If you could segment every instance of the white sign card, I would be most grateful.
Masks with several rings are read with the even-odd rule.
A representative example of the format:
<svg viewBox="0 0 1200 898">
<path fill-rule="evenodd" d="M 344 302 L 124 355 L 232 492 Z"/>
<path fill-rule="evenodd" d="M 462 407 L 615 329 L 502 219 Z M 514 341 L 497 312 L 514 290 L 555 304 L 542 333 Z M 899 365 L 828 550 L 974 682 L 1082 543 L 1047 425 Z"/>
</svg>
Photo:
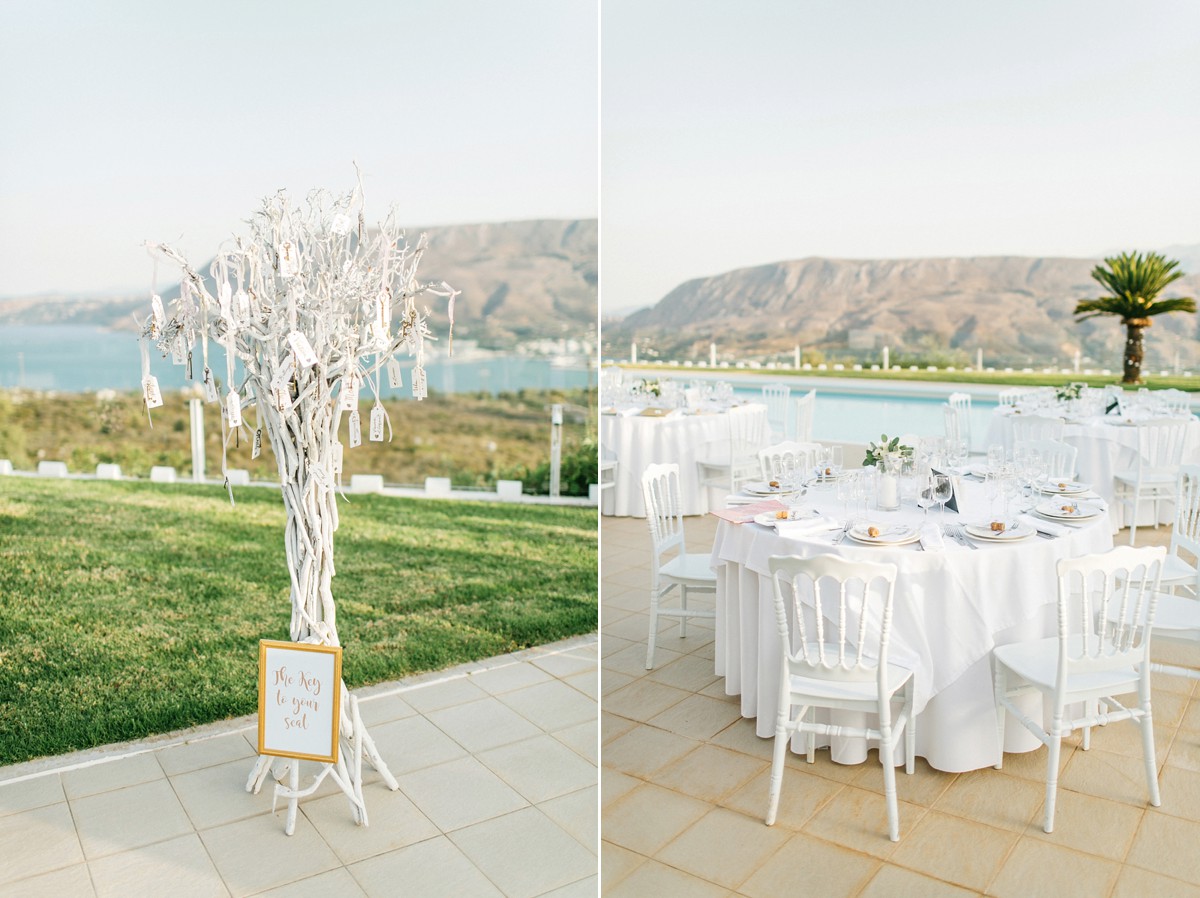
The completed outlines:
<svg viewBox="0 0 1200 898">
<path fill-rule="evenodd" d="M 330 763 L 337 763 L 342 648 L 280 641 L 261 640 L 259 644 L 258 754 L 304 759 Z"/>
</svg>

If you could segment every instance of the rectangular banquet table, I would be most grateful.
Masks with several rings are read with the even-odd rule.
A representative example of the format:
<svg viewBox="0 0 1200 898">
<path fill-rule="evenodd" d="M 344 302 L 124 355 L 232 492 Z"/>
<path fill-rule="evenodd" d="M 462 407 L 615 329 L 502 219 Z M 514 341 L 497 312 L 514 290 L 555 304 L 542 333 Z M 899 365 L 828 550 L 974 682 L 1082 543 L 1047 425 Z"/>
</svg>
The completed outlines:
<svg viewBox="0 0 1200 898">
<path fill-rule="evenodd" d="M 898 566 L 890 650 L 892 662 L 904 662 L 915 669 L 916 752 L 938 770 L 959 772 L 992 766 L 997 760 L 996 726 L 989 652 L 997 645 L 1055 634 L 1056 566 L 1058 559 L 1106 551 L 1114 544 L 1104 514 L 1069 528 L 1070 534 L 1050 540 L 1036 536 L 1007 544 L 981 544 L 977 550 L 962 547 L 947 537 L 945 550 L 919 550 L 919 544 L 891 547 L 858 544 L 847 538 L 833 546 L 829 534 L 802 538 L 779 536 L 772 526 L 719 522 L 710 561 L 717 575 L 715 673 L 725 678 L 727 695 L 740 695 L 742 715 L 756 719 L 757 735 L 772 737 L 780 666 L 779 647 L 768 562 L 771 555 L 811 556 L 831 552 L 851 559 L 892 562 Z M 982 485 L 959 481 L 963 522 L 987 518 L 987 504 Z M 835 761 L 857 764 L 866 758 L 866 745 L 860 740 L 836 740 L 832 747 Z M 869 511 L 868 520 L 886 524 L 902 520 L 920 525 L 922 511 L 907 505 L 898 512 Z M 1028 751 L 1040 745 L 1022 726 L 1008 726 L 1005 751 Z M 809 503 L 825 514 L 841 517 L 842 503 L 832 495 L 809 495 Z M 961 516 L 947 511 L 947 522 L 958 523 Z M 936 508 L 929 512 L 929 521 L 940 521 Z M 1035 696 L 1029 712 L 1037 714 Z"/>
<path fill-rule="evenodd" d="M 611 492 L 611 505 L 606 500 L 601 513 L 619 516 L 646 517 L 641 488 L 641 476 L 648 465 L 658 463 L 677 463 L 679 467 L 682 514 L 687 515 L 705 514 L 708 510 L 707 490 L 701 487 L 697 462 L 707 443 L 729 440 L 728 408 L 699 411 L 675 410 L 663 417 L 642 415 L 640 409 L 630 408 L 618 410 L 602 410 L 599 429 L 602 452 L 618 460 L 617 479 Z M 765 404 L 751 403 L 746 406 L 759 420 L 760 429 L 766 430 L 767 410 Z"/>
</svg>

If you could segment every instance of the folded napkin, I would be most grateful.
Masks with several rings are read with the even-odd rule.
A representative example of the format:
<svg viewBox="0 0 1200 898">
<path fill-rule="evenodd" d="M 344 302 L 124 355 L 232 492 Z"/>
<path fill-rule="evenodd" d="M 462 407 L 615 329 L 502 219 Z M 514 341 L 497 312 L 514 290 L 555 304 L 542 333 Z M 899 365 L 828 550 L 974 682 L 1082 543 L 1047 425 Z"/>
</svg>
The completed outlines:
<svg viewBox="0 0 1200 898">
<path fill-rule="evenodd" d="M 1020 521 L 1036 529 L 1037 531 L 1059 537 L 1068 535 L 1074 532 L 1074 528 L 1067 525 L 1032 516 L 1033 515 L 1024 514 L 1019 516 Z"/>
<path fill-rule="evenodd" d="M 820 534 L 832 530 L 842 530 L 842 525 L 835 520 L 827 516 L 822 515 L 815 517 L 808 517 L 796 520 L 780 520 L 775 523 L 776 529 L 780 536 L 791 538 L 798 538 Z"/>
<path fill-rule="evenodd" d="M 920 542 L 923 548 L 928 551 L 941 551 L 945 550 L 946 546 L 942 533 L 936 523 L 929 522 L 922 525 L 920 529 Z"/>
<path fill-rule="evenodd" d="M 753 521 L 756 515 L 764 512 L 781 510 L 786 507 L 780 501 L 773 499 L 766 500 L 756 499 L 749 502 L 742 501 L 737 503 L 742 506 L 710 511 L 711 515 L 735 524 L 740 524 Z M 733 503 L 736 497 L 730 497 L 728 502 Z"/>
</svg>

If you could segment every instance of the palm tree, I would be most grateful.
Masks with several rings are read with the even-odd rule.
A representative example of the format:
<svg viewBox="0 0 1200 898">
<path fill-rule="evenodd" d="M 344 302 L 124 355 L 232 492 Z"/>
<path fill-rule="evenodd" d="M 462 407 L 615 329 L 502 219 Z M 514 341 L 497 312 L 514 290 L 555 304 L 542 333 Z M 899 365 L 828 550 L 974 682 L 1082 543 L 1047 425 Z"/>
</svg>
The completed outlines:
<svg viewBox="0 0 1200 898">
<path fill-rule="evenodd" d="M 1128 330 L 1124 353 L 1124 373 L 1122 382 L 1126 384 L 1140 384 L 1144 350 L 1144 329 L 1152 325 L 1151 316 L 1173 312 L 1197 312 L 1194 298 L 1186 297 L 1157 300 L 1157 296 L 1170 284 L 1184 276 L 1177 260 L 1168 261 L 1158 253 L 1139 254 L 1135 252 L 1107 258 L 1092 270 L 1091 276 L 1108 290 L 1109 294 L 1099 298 L 1079 301 L 1074 311 L 1080 321 L 1101 315 L 1117 315 Z"/>
</svg>

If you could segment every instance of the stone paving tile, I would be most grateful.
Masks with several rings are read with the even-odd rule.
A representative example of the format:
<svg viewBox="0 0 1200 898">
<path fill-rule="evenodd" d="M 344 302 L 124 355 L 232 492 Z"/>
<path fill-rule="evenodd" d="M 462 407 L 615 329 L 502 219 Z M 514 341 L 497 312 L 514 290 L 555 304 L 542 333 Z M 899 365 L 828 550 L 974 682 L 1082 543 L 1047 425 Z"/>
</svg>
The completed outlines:
<svg viewBox="0 0 1200 898">
<path fill-rule="evenodd" d="M 74 799 L 164 778 L 165 774 L 153 751 L 114 761 L 110 761 L 81 769 L 65 771 L 61 776 L 63 787 L 68 799 Z"/>
<path fill-rule="evenodd" d="M 65 801 L 9 815 L 0 819 L 0 887 L 5 883 L 45 873 L 82 862 L 84 855 L 69 807 Z"/>
<path fill-rule="evenodd" d="M 530 807 L 458 830 L 450 834 L 451 841 L 507 896 L 514 898 L 530 898 L 574 882 L 594 872 L 596 867 L 596 857 L 540 810 Z"/>
<path fill-rule="evenodd" d="M 160 750 L 156 754 L 159 763 L 164 772 L 170 776 L 216 766 L 228 762 L 245 758 L 247 774 L 252 765 L 255 754 L 240 733 L 232 733 L 221 736 L 187 743 Z"/>
<path fill-rule="evenodd" d="M 96 894 L 92 882 L 90 873 L 86 864 L 82 863 L 3 885 L 2 894 L 7 898 L 69 898 L 90 898 Z"/>
<path fill-rule="evenodd" d="M 528 804 L 524 798 L 474 758 L 467 757 L 398 777 L 401 788 L 425 815 L 444 833 L 516 810 Z"/>
<path fill-rule="evenodd" d="M 0 817 L 64 801 L 66 797 L 62 785 L 60 775 L 54 774 L 8 784 L 0 783 Z"/>
<path fill-rule="evenodd" d="M 177 838 L 91 861 L 89 865 L 96 893 L 99 898 L 124 898 L 131 895 L 169 895 L 173 898 L 225 898 L 229 892 L 196 833 L 189 833 Z"/>
<path fill-rule="evenodd" d="M 503 898 L 503 894 L 447 836 L 440 836 L 353 865 L 348 869 L 360 887 L 371 898 L 395 898 L 402 888 L 404 893 L 425 898 L 462 898 L 468 896 L 483 898 Z"/>
<path fill-rule="evenodd" d="M 82 847 L 89 860 L 161 841 L 192 832 L 193 826 L 170 784 L 164 779 L 89 796 L 71 801 L 71 810 Z"/>
</svg>

